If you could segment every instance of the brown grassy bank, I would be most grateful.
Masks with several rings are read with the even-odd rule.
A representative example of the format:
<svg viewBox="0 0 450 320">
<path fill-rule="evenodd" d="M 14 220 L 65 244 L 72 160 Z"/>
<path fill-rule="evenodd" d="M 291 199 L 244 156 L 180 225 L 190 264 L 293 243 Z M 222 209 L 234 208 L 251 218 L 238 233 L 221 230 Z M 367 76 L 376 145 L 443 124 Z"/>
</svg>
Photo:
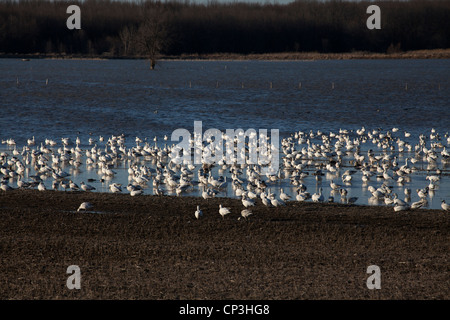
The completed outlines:
<svg viewBox="0 0 450 320">
<path fill-rule="evenodd" d="M 296 299 L 449 299 L 449 215 L 441 210 L 418 210 L 395 213 L 392 208 L 290 202 L 285 208 L 267 208 L 258 203 L 248 221 L 238 219 L 243 206 L 239 200 L 220 198 L 207 200 L 185 197 L 161 197 L 149 196 L 131 197 L 125 194 L 80 193 L 26 190 L 0 193 L 0 299 L 217 299 L 291 300 Z M 381 290 L 369 290 L 366 286 L 368 265 L 378 265 L 381 270 Z M 78 265 L 81 270 L 81 290 L 68 290 L 66 268 L 71 265 Z M 95 212 L 74 212 L 82 201 L 92 201 Z M 230 207 L 233 212 L 222 219 L 218 212 L 219 204 Z M 197 205 L 204 211 L 203 219 L 196 220 L 193 215 Z"/>
<path fill-rule="evenodd" d="M 203 54 L 205 55 L 195 54 L 191 55 L 187 54 L 172 56 L 164 55 L 160 57 L 160 60 L 174 60 L 178 61 L 189 60 L 221 60 L 234 61 L 257 60 L 275 61 L 298 60 L 339 60 L 362 59 L 450 59 L 450 49 L 437 49 L 433 50 L 422 50 L 388 53 L 379 53 L 359 51 L 360 52 L 336 53 L 302 52 L 283 52 L 277 53 L 255 54 L 220 53 L 210 54 Z M 0 53 L 0 58 L 33 59 L 78 59 L 95 60 L 118 59 L 147 59 L 143 56 L 122 56 L 100 55 L 62 54 L 43 54 L 39 53 L 31 54 L 4 54 Z"/>
<path fill-rule="evenodd" d="M 174 59 L 179 59 L 190 60 L 188 59 L 199 60 L 338 60 L 361 59 L 450 59 L 450 49 L 437 49 L 435 50 L 422 50 L 401 52 L 389 53 L 379 53 L 359 51 L 358 52 L 336 53 L 303 52 L 284 52 L 280 53 L 252 54 L 244 55 L 229 53 L 222 53 L 203 55 L 185 55 L 178 57 L 174 57 Z M 164 57 L 169 59 L 172 57 Z"/>
</svg>

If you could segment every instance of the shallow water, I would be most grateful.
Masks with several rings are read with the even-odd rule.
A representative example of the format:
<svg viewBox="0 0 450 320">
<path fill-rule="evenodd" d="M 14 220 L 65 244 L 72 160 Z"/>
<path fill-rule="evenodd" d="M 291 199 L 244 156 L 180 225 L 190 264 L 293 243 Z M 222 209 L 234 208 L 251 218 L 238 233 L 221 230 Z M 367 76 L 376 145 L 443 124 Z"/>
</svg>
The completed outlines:
<svg viewBox="0 0 450 320">
<path fill-rule="evenodd" d="M 414 145 L 418 142 L 419 133 L 429 135 L 432 127 L 437 130 L 445 146 L 447 141 L 444 135 L 449 131 L 450 115 L 450 83 L 448 75 L 450 60 L 367 60 L 271 62 L 265 61 L 161 61 L 156 70 L 150 72 L 147 62 L 139 60 L 90 61 L 86 60 L 32 60 L 27 62 L 11 59 L 0 59 L 0 105 L 2 114 L 0 118 L 1 140 L 15 139 L 18 149 L 26 144 L 26 140 L 34 136 L 38 145 L 47 138 L 53 139 L 61 146 L 61 137 L 81 138 L 83 150 L 92 147 L 87 143 L 90 136 L 98 141 L 99 136 L 125 135 L 127 147 L 134 146 L 136 136 L 153 144 L 153 137 L 158 137 L 158 145 L 177 143 L 161 139 L 166 135 L 170 137 L 175 128 L 185 128 L 193 133 L 194 121 L 203 121 L 203 130 L 214 128 L 224 131 L 228 129 L 279 129 L 281 138 L 288 137 L 296 131 L 308 131 L 338 132 L 340 128 L 354 131 L 364 126 L 368 130 L 380 128 L 383 132 L 397 126 L 400 130 L 396 135 Z M 76 184 L 91 178 L 97 180 L 90 183 L 100 191 L 108 191 L 109 182 L 128 184 L 128 159 L 117 164 L 114 169 L 117 173 L 111 181 L 99 182 L 96 168 L 90 168 L 83 163 L 77 170 L 66 166 Z M 439 159 L 434 167 L 428 167 L 428 163 L 420 161 L 414 165 L 418 170 L 405 185 L 399 185 L 394 181 L 388 182 L 402 199 L 404 187 L 412 189 L 411 202 L 419 200 L 414 190 L 428 186 L 426 176 L 438 168 L 448 175 L 449 165 Z M 433 196 L 429 196 L 428 208 L 439 208 L 441 199 L 450 200 L 449 176 L 443 175 Z M 358 197 L 357 204 L 369 204 L 369 193 L 358 172 L 354 175 L 348 196 Z M 330 194 L 329 181 L 333 179 L 340 184 L 339 177 L 326 174 L 319 183 L 312 174 L 303 181 L 312 194 L 321 186 L 326 199 Z M 294 197 L 294 189 L 287 179 L 271 184 L 272 191 L 278 194 L 280 186 Z M 412 154 L 393 152 L 401 166 Z M 369 142 L 361 146 L 361 155 L 371 148 L 378 152 Z M 379 186 L 384 182 L 373 177 L 368 185 Z M 218 196 L 234 196 L 230 186 Z M 228 174 L 214 167 L 214 175 Z M 404 130 L 412 133 L 410 138 L 403 137 Z M 305 171 L 314 172 L 315 166 L 308 166 Z M 200 195 L 197 189 L 188 195 Z M 48 188 L 52 185 L 50 179 L 45 181 Z M 145 193 L 152 194 L 151 186 Z M 2 150 L 9 149 L 3 143 Z M 142 163 L 152 166 L 151 161 Z"/>
</svg>

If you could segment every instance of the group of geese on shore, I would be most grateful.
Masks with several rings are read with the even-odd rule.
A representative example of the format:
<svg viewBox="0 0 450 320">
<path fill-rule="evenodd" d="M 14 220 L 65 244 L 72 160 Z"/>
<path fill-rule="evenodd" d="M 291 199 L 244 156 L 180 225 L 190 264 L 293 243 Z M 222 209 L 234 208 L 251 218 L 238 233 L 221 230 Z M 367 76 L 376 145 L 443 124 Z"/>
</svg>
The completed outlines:
<svg viewBox="0 0 450 320">
<path fill-rule="evenodd" d="M 197 189 L 205 200 L 227 192 L 230 185 L 234 195 L 242 200 L 243 208 L 240 218 L 248 219 L 252 212 L 250 208 L 260 203 L 268 207 L 285 206 L 287 201 L 294 201 L 294 196 L 284 192 L 282 182 L 295 189 L 295 201 L 335 202 L 335 195 L 340 196 L 341 203 L 354 204 L 358 198 L 347 196 L 349 191 L 346 187 L 351 185 L 356 173 L 360 173 L 362 182 L 369 192 L 374 203 L 393 206 L 394 212 L 427 207 L 427 197 L 436 190 L 440 180 L 447 175 L 437 165 L 450 163 L 450 155 L 447 148 L 450 144 L 450 137 L 447 132 L 442 138 L 433 128 L 429 134 L 421 134 L 414 145 L 403 139 L 412 136 L 407 132 L 402 132 L 397 128 L 385 131 L 380 129 L 368 130 L 363 127 L 355 131 L 341 129 L 337 132 L 299 131 L 282 140 L 279 149 L 272 143 L 266 152 L 281 159 L 279 169 L 274 173 L 262 173 L 263 164 L 238 164 L 235 157 L 229 164 L 225 156 L 213 165 L 205 162 L 197 165 L 185 160 L 177 164 L 173 161 L 175 145 L 169 146 L 167 136 L 164 137 L 164 146 L 158 146 L 156 136 L 152 142 L 136 137 L 133 146 L 126 147 L 125 135 L 112 136 L 107 139 L 101 136 L 96 140 L 91 136 L 84 149 L 78 136 L 74 144 L 69 138 L 61 138 L 61 142 L 49 139 L 39 143 L 33 138 L 28 140 L 26 145 L 18 147 L 13 139 L 1 140 L 8 148 L 0 154 L 1 190 L 6 191 L 17 189 L 13 185 L 15 180 L 18 189 L 35 188 L 41 191 L 49 189 L 45 183 L 51 182 L 52 190 L 93 191 L 98 189 L 82 180 L 78 185 L 64 169 L 68 167 L 78 170 L 83 164 L 97 170 L 100 179 L 91 178 L 87 182 L 109 183 L 109 191 L 113 193 L 123 193 L 124 182 L 114 181 L 117 163 L 127 160 L 128 182 L 126 188 L 131 196 L 142 195 L 149 186 L 153 186 L 153 194 L 161 196 L 169 192 L 179 196 Z M 405 200 L 400 199 L 389 184 L 407 185 L 411 180 L 411 174 L 419 170 L 413 165 L 420 161 L 427 166 L 428 185 L 416 190 L 419 200 L 411 203 L 411 188 L 404 187 Z M 245 154 L 252 147 L 258 148 L 257 142 L 247 141 L 244 150 L 238 150 L 237 137 L 235 139 L 234 152 L 248 158 Z M 310 194 L 304 180 L 312 175 L 316 181 L 317 192 Z M 329 180 L 330 196 L 326 199 L 323 193 L 322 181 L 324 176 Z M 202 151 L 214 152 L 214 144 L 207 140 L 202 143 Z M 230 213 L 230 209 L 219 205 L 219 213 L 223 218 Z M 204 215 L 199 205 L 194 214 L 198 220 Z M 92 209 L 92 204 L 82 204 L 78 210 Z M 399 155 L 406 153 L 405 164 L 399 164 Z M 448 212 L 450 205 L 442 200 L 441 208 Z M 372 179 L 383 182 L 377 188 L 371 184 Z M 371 143 L 373 147 L 366 147 L 366 151 L 362 151 L 362 146 Z M 277 196 L 273 191 L 274 187 L 280 189 Z M 219 176 L 212 174 L 216 169 Z M 195 148 L 192 139 L 191 147 Z"/>
</svg>

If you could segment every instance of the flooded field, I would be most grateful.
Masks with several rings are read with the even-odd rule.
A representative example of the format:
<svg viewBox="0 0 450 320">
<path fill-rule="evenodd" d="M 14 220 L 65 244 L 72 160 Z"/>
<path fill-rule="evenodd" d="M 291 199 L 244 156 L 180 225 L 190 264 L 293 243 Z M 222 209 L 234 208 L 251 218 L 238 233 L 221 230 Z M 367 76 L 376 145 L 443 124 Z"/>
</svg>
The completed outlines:
<svg viewBox="0 0 450 320">
<path fill-rule="evenodd" d="M 265 183 L 267 192 L 278 198 L 283 191 L 294 202 L 300 187 L 306 187 L 311 196 L 322 189 L 323 201 L 376 205 L 385 205 L 397 196 L 411 205 L 425 197 L 424 208 L 439 209 L 442 201 L 450 198 L 448 150 L 448 136 L 450 85 L 445 71 L 449 66 L 448 60 L 407 60 L 287 61 L 283 62 L 253 61 L 162 61 L 155 71 L 149 71 L 144 60 L 103 61 L 21 60 L 1 59 L 0 63 L 1 77 L 0 82 L 3 165 L 14 156 L 24 163 L 23 176 L 13 177 L 1 174 L 12 188 L 17 188 L 19 180 L 33 184 L 40 179 L 47 189 L 72 190 L 53 176 L 54 170 L 67 173 L 66 181 L 72 180 L 79 188 L 82 182 L 93 186 L 96 192 L 111 192 L 111 183 L 122 184 L 122 193 L 129 193 L 125 186 L 138 183 L 146 194 L 156 194 L 201 196 L 205 190 L 214 186 L 198 182 L 201 163 L 192 167 L 186 179 L 192 185 L 177 193 L 177 185 L 170 187 L 158 174 L 158 169 L 170 168 L 179 187 L 181 166 L 168 166 L 170 158 L 156 155 L 162 149 L 167 154 L 179 141 L 170 141 L 173 131 L 181 128 L 193 133 L 194 121 L 202 121 L 204 131 L 213 127 L 223 132 L 229 129 L 279 130 L 280 170 L 273 176 L 258 176 L 259 181 Z M 219 197 L 241 197 L 237 189 L 260 192 L 254 180 L 249 179 L 248 170 L 259 170 L 252 167 L 239 166 L 239 180 L 233 179 L 232 163 L 224 163 L 211 168 L 212 178 L 226 177 L 227 181 L 215 194 Z M 102 153 L 113 155 L 105 164 L 114 174 L 106 174 L 98 159 Z M 146 181 L 136 182 L 136 171 L 129 168 L 139 169 Z M 385 190 L 382 197 L 374 197 L 372 188 Z M 46 149 L 40 161 L 32 152 Z M 424 197 L 419 195 L 420 188 L 426 193 Z M 89 154 L 96 153 L 98 157 L 94 160 Z"/>
</svg>

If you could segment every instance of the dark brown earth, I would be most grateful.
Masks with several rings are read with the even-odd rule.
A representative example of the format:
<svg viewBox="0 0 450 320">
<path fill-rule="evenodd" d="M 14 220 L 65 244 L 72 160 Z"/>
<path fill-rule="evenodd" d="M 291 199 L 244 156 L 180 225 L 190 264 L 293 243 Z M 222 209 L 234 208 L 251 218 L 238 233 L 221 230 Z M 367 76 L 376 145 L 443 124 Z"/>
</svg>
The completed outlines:
<svg viewBox="0 0 450 320">
<path fill-rule="evenodd" d="M 236 299 L 240 300 L 353 299 L 449 299 L 449 213 L 441 210 L 413 210 L 395 213 L 392 207 L 374 207 L 290 202 L 284 208 L 266 208 L 259 201 L 248 220 L 238 219 L 243 208 L 241 200 L 221 198 L 207 200 L 185 197 L 131 196 L 127 194 L 82 193 L 27 190 L 0 192 L 0 299 L 120 299 L 171 300 L 180 299 L 215 300 Z M 369 265 L 378 265 L 381 271 L 381 289 L 369 290 L 366 285 Z M 66 283 L 69 276 L 66 272 L 69 265 L 78 265 L 81 271 L 81 290 L 67 288 Z M 83 200 L 94 203 L 93 212 L 75 212 Z M 231 208 L 231 213 L 223 219 L 218 212 L 219 203 Z M 197 205 L 204 211 L 204 217 L 197 221 L 193 215 Z"/>
</svg>

